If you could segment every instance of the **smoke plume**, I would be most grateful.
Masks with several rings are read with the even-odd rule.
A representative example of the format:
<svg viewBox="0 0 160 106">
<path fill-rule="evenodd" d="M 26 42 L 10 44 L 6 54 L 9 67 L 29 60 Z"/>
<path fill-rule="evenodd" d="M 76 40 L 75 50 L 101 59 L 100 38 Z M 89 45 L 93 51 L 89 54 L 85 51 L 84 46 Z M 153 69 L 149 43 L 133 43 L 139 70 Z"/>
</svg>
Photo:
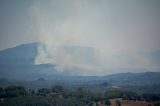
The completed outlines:
<svg viewBox="0 0 160 106">
<path fill-rule="evenodd" d="M 39 39 L 40 44 L 39 44 L 37 56 L 35 60 L 35 64 L 53 64 L 58 71 L 63 71 L 66 69 L 73 69 L 78 68 L 83 72 L 84 69 L 86 73 L 102 74 L 104 73 L 113 73 L 114 71 L 110 72 L 107 70 L 116 69 L 151 69 L 155 68 L 149 58 L 144 56 L 140 51 L 144 52 L 148 52 L 146 48 L 153 51 L 157 49 L 152 39 L 154 35 L 151 38 L 150 34 L 156 29 L 150 29 L 150 24 L 153 28 L 155 24 L 152 24 L 150 18 L 146 18 L 147 13 L 143 13 L 143 7 L 140 5 L 136 5 L 130 2 L 126 2 L 125 1 L 126 5 L 120 2 L 105 1 L 75 0 L 49 0 L 45 1 L 35 1 L 35 2 L 31 9 L 32 14 L 33 18 L 34 29 Z M 139 10 L 137 13 L 137 8 Z"/>
</svg>

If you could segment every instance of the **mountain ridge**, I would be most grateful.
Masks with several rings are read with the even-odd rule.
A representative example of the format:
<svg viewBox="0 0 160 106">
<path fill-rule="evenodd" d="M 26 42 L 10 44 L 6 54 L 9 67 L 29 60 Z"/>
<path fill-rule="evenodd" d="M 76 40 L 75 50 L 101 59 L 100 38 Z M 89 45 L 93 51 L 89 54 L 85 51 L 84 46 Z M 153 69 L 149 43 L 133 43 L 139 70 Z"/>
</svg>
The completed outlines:
<svg viewBox="0 0 160 106">
<path fill-rule="evenodd" d="M 42 77 L 47 78 L 51 78 L 55 76 L 59 76 L 66 77 L 66 76 L 70 77 L 77 76 L 77 77 L 82 75 L 70 74 L 68 73 L 71 71 L 61 72 L 57 71 L 54 67 L 54 65 L 46 64 L 42 64 L 36 65 L 34 64 L 35 58 L 37 54 L 37 48 L 39 44 L 37 43 L 31 43 L 29 44 L 25 44 L 17 46 L 13 48 L 6 49 L 2 51 L 0 51 L 0 78 L 19 79 L 37 79 Z M 114 81 L 114 79 L 120 79 L 123 83 L 130 79 L 135 80 L 133 79 L 135 78 L 141 80 L 141 76 L 143 81 L 143 79 L 151 80 L 149 82 L 150 84 L 152 80 L 151 79 L 158 80 L 160 80 L 160 72 L 151 72 L 137 73 L 133 73 L 129 72 L 127 73 L 118 73 L 109 75 L 97 76 L 92 76 L 92 78 L 90 77 L 92 79 L 96 78 L 97 79 L 102 79 L 110 81 Z M 137 83 L 134 81 L 133 81 L 133 83 Z M 89 76 L 85 76 L 88 77 L 89 79 Z M 82 78 L 84 78 L 83 75 Z M 152 78 L 150 79 L 148 78 Z M 73 47 L 72 48 L 73 50 Z M 92 49 L 91 50 L 92 52 Z"/>
</svg>

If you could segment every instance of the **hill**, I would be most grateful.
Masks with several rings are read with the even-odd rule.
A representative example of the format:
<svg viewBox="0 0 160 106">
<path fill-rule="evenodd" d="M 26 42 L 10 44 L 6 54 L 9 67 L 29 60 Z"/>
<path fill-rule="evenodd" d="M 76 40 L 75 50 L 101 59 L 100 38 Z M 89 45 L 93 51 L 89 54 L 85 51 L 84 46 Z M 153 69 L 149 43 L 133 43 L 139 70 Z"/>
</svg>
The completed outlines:
<svg viewBox="0 0 160 106">
<path fill-rule="evenodd" d="M 68 81 L 72 83 L 87 84 L 88 82 L 91 84 L 103 83 L 104 82 L 110 83 L 118 86 L 121 85 L 131 85 L 129 86 L 136 85 L 156 85 L 160 84 L 160 73 L 158 72 L 154 72 L 134 73 L 119 73 L 110 75 L 102 76 L 78 76 L 77 73 L 73 73 L 75 72 L 68 70 L 63 71 L 65 72 L 58 72 L 54 67 L 54 65 L 47 64 L 43 64 L 35 65 L 34 63 L 37 53 L 38 43 L 33 43 L 29 44 L 25 44 L 12 48 L 0 51 L 0 79 L 2 79 L 1 83 L 2 81 L 6 82 L 6 79 L 10 80 L 11 79 L 21 80 L 23 81 L 32 80 L 36 80 L 40 78 L 43 78 L 49 80 L 60 80 L 63 82 Z M 70 46 L 72 47 L 65 47 L 66 52 L 69 53 L 74 53 L 75 57 L 77 54 L 73 51 L 75 50 L 79 52 L 84 55 L 87 59 L 86 63 L 87 62 L 92 61 L 92 56 L 88 56 L 88 51 L 91 55 L 95 51 L 91 48 L 87 48 L 75 46 Z"/>
</svg>

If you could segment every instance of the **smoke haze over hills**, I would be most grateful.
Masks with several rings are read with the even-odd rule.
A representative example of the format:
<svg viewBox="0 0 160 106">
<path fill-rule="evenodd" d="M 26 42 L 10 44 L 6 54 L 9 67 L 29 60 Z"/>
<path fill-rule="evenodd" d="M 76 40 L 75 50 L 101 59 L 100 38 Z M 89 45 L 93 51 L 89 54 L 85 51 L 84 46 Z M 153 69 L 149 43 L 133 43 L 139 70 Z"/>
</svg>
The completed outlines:
<svg viewBox="0 0 160 106">
<path fill-rule="evenodd" d="M 93 75 L 100 75 L 121 72 L 127 72 L 160 71 L 160 50 L 159 46 L 160 32 L 160 13 L 160 2 L 157 0 L 149 1 L 151 0 L 137 0 L 131 1 L 125 0 L 119 1 L 99 0 L 101 1 L 87 0 L 50 0 L 46 1 L 40 0 L 27 1 L 23 0 L 16 0 L 11 2 L 2 0 L 0 4 L 1 9 L 0 13 L 2 14 L 3 18 L 0 19 L 1 24 L 0 25 L 1 28 L 0 33 L 1 38 L 0 43 L 0 48 L 3 49 L 17 45 L 25 43 L 34 42 L 39 42 L 37 48 L 37 52 L 35 60 L 34 59 L 35 64 L 47 64 L 56 65 L 55 68 L 60 72 L 67 70 L 74 70 L 78 73 L 84 73 L 84 75 L 90 73 Z"/>
</svg>

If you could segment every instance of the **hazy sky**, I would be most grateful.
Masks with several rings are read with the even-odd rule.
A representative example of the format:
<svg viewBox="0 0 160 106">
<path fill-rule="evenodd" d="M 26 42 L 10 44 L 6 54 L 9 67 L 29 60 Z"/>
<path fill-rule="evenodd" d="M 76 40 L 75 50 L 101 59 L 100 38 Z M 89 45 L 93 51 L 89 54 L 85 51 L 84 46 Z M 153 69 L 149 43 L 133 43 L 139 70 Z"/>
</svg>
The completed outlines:
<svg viewBox="0 0 160 106">
<path fill-rule="evenodd" d="M 92 38 L 88 35 L 90 40 L 96 45 L 100 42 L 106 42 L 109 44 L 104 46 L 110 46 L 113 48 L 118 46 L 121 48 L 125 48 L 126 45 L 130 47 L 127 48 L 136 49 L 159 49 L 160 29 L 160 1 L 158 0 L 108 0 L 51 0 L 0 0 L 0 44 L 0 49 L 2 49 L 23 43 L 37 41 L 37 29 L 38 29 L 33 21 L 35 21 L 34 19 L 40 16 L 43 18 L 45 18 L 43 23 L 48 24 L 48 23 L 55 24 L 59 24 L 58 21 L 65 21 L 69 22 L 63 24 L 75 24 L 71 26 L 76 28 L 71 30 L 79 30 L 77 31 L 83 30 L 83 32 L 78 32 L 74 31 L 72 32 L 79 33 L 87 33 L 92 34 Z M 37 16 L 34 16 L 33 11 L 37 11 Z M 87 36 L 86 38 L 82 39 L 88 40 Z M 83 42 L 85 43 L 89 41 Z"/>
<path fill-rule="evenodd" d="M 65 45 L 74 45 L 92 47 L 99 51 L 100 56 L 97 56 L 99 63 L 106 63 L 99 66 L 99 64 L 94 64 L 95 68 L 103 67 L 102 69 L 117 67 L 118 68 L 125 68 L 152 69 L 157 70 L 159 68 L 160 61 L 156 62 L 152 57 L 148 56 L 149 55 L 160 50 L 160 0 L 0 0 L 0 49 L 3 49 L 17 45 L 30 42 L 40 42 L 44 44 L 48 50 L 47 50 L 52 56 L 52 52 L 57 52 L 56 59 L 47 60 L 49 59 L 44 56 L 44 52 L 39 46 L 39 54 L 37 55 L 37 59 L 38 63 L 45 63 L 50 62 L 54 64 L 58 64 L 62 68 L 66 67 L 77 66 L 73 62 L 68 55 L 64 54 L 60 48 Z M 86 66 L 88 70 L 88 68 L 93 67 L 93 63 L 92 65 Z M 58 47 L 54 49 L 53 45 L 56 46 Z M 85 67 L 84 63 L 80 65 Z"/>
</svg>

